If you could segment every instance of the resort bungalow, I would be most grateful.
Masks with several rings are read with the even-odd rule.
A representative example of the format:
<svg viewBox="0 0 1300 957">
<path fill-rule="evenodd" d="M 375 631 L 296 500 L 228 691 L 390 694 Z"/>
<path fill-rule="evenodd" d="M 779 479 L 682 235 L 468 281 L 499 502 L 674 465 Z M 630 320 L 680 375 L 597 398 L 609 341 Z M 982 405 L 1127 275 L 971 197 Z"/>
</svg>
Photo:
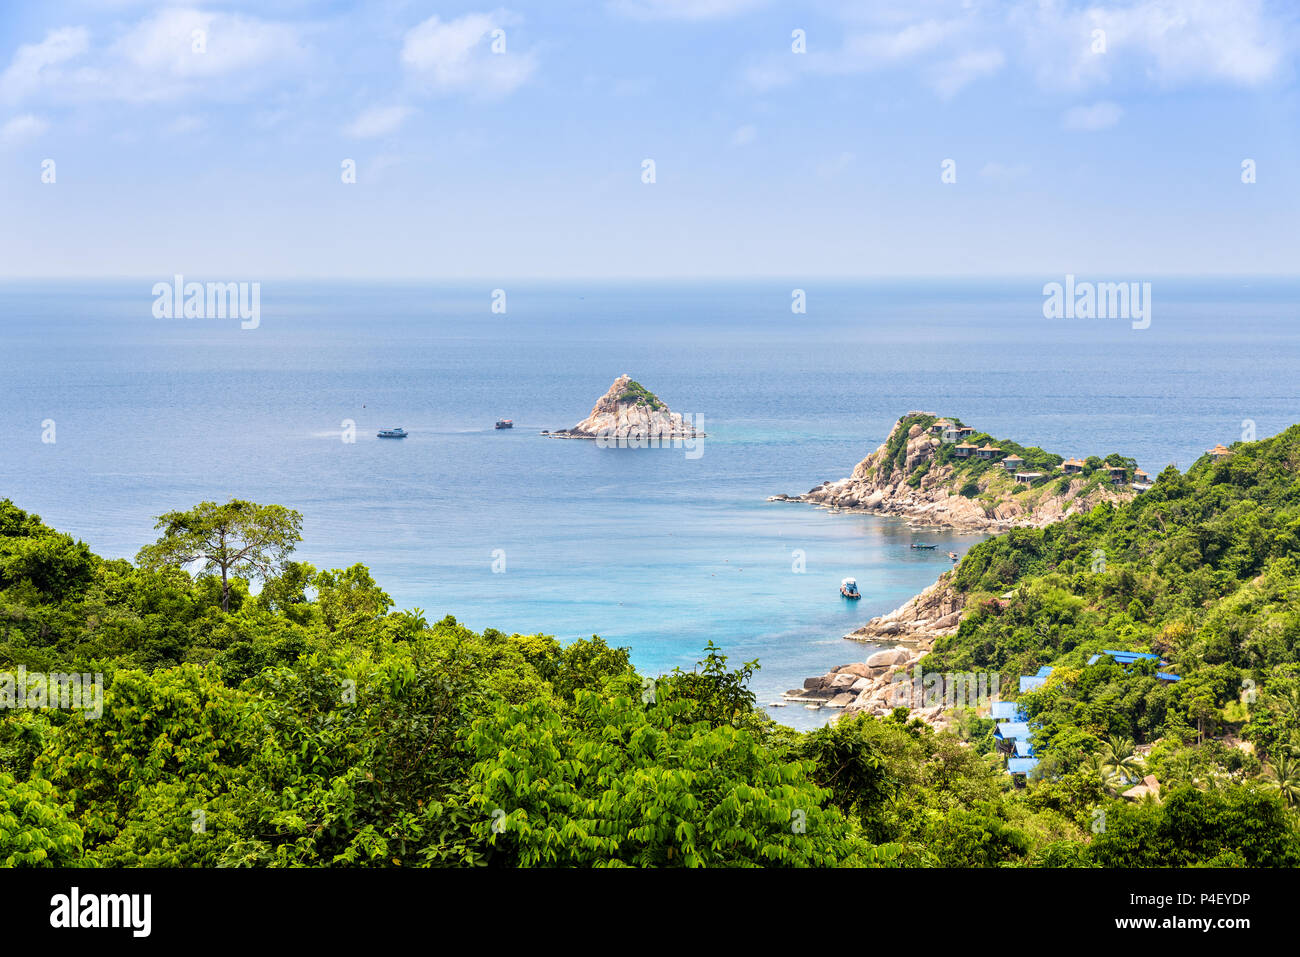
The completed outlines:
<svg viewBox="0 0 1300 957">
<path fill-rule="evenodd" d="M 1021 484 L 1029 485 L 1035 481 L 1044 477 L 1044 473 L 1034 472 L 1015 472 L 1014 477 L 1015 481 Z"/>
<path fill-rule="evenodd" d="M 1220 461 L 1232 455 L 1232 450 L 1226 448 L 1221 444 L 1217 444 L 1214 448 L 1207 450 L 1207 454 L 1211 455 L 1215 461 Z"/>
<path fill-rule="evenodd" d="M 954 453 L 956 457 L 966 458 L 971 456 L 977 450 L 977 446 L 968 442 L 964 442 L 955 446 Z"/>
<path fill-rule="evenodd" d="M 976 449 L 975 455 L 979 458 L 986 459 L 992 459 L 1001 454 L 1002 450 L 998 447 L 985 445 Z"/>
<path fill-rule="evenodd" d="M 1110 476 L 1110 480 L 1115 484 L 1124 484 L 1127 480 L 1127 469 L 1122 466 L 1106 466 L 1106 470 Z"/>
<path fill-rule="evenodd" d="M 1053 670 L 1051 666 L 1042 666 L 1034 676 L 1021 676 L 1019 679 L 1019 691 L 1023 693 L 1035 690 L 1042 687 L 1046 682 Z"/>
<path fill-rule="evenodd" d="M 1134 473 L 1134 484 L 1150 484 L 1150 476 L 1144 471 L 1140 469 L 1136 469 Z"/>
<path fill-rule="evenodd" d="M 965 438 L 973 435 L 975 431 L 973 427 L 965 426 L 955 427 L 958 437 Z"/>
<path fill-rule="evenodd" d="M 1008 471 L 1014 472 L 1025 465 L 1025 459 L 1013 454 L 1005 458 L 1002 463 Z"/>
<path fill-rule="evenodd" d="M 1073 474 L 1082 472 L 1086 464 L 1084 461 L 1072 458 L 1068 458 L 1058 467 L 1067 474 Z"/>
<path fill-rule="evenodd" d="M 930 426 L 929 431 L 932 434 L 940 434 L 949 429 L 954 428 L 953 423 L 945 419 L 939 419 Z"/>
<path fill-rule="evenodd" d="M 1101 653 L 1092 655 L 1086 664 L 1092 665 L 1106 655 L 1121 665 L 1128 666 L 1140 660 L 1152 660 L 1162 667 L 1169 663 L 1156 654 L 1110 650 L 1105 650 Z M 1182 680 L 1179 676 L 1166 672 L 1157 671 L 1156 676 L 1159 680 L 1171 683 Z"/>
<path fill-rule="evenodd" d="M 993 701 L 990 708 L 990 717 L 996 722 L 1007 722 L 1022 723 L 1026 721 L 1027 717 L 1022 707 L 1016 702 Z"/>
</svg>

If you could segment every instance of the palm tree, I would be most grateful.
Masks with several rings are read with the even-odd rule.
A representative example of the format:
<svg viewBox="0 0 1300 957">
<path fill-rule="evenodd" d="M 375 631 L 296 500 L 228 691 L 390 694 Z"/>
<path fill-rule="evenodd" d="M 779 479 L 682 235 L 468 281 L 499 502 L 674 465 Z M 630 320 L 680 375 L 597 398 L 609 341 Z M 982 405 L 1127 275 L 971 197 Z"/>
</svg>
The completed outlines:
<svg viewBox="0 0 1300 957">
<path fill-rule="evenodd" d="M 1276 789 L 1287 805 L 1293 807 L 1300 803 L 1300 762 L 1294 749 L 1287 751 L 1280 751 L 1264 769 L 1264 776 L 1269 782 L 1269 786 Z"/>
<path fill-rule="evenodd" d="M 1141 778 L 1142 760 L 1135 750 L 1134 741 L 1130 738 L 1112 735 L 1100 752 L 1101 768 L 1104 778 L 1118 778 L 1125 785 Z"/>
</svg>

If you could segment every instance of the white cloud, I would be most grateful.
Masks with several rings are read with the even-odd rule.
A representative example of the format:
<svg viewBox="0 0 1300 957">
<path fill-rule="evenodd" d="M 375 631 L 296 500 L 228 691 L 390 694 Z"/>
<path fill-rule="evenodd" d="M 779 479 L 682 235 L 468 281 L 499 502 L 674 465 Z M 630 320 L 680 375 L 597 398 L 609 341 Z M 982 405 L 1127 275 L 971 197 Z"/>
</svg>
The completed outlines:
<svg viewBox="0 0 1300 957">
<path fill-rule="evenodd" d="M 980 169 L 978 175 L 982 178 L 993 182 L 1005 184 L 1022 178 L 1028 172 L 1029 168 L 1026 164 L 1007 164 L 991 160 Z"/>
<path fill-rule="evenodd" d="M 427 90 L 437 93 L 463 92 L 486 97 L 505 96 L 531 78 L 537 66 L 536 58 L 530 53 L 521 54 L 514 51 L 504 27 L 516 23 L 516 18 L 504 10 L 491 13 L 472 13 L 447 22 L 434 15 L 406 32 L 400 58 L 409 74 Z M 493 52 L 494 43 L 504 44 L 504 52 Z"/>
<path fill-rule="evenodd" d="M 10 101 L 15 101 L 37 91 L 44 85 L 58 81 L 63 76 L 62 65 L 82 55 L 89 49 L 89 32 L 83 27 L 68 27 L 50 31 L 42 42 L 22 45 L 18 48 L 9 66 L 0 77 L 0 95 Z"/>
<path fill-rule="evenodd" d="M 640 19 L 686 20 L 693 21 L 725 18 L 754 9 L 764 4 L 767 0 L 615 0 L 609 5 L 615 10 L 628 16 Z"/>
<path fill-rule="evenodd" d="M 399 128 L 412 112 L 410 108 L 398 105 L 382 107 L 373 107 L 362 112 L 345 130 L 346 135 L 356 138 L 369 138 L 393 133 Z"/>
<path fill-rule="evenodd" d="M 931 79 L 931 84 L 943 97 L 950 97 L 972 82 L 996 72 L 1001 69 L 1005 62 L 1005 58 L 1001 51 L 996 49 L 985 49 L 963 53 L 936 68 Z"/>
<path fill-rule="evenodd" d="M 300 28 L 251 16 L 168 7 L 131 25 L 113 41 L 92 50 L 89 33 L 81 26 L 52 31 L 41 43 L 21 47 L 0 79 L 0 92 L 10 100 L 39 97 L 61 102 L 92 102 L 113 99 L 140 102 L 173 100 L 196 94 L 234 100 L 271 81 L 287 67 L 296 64 L 305 53 Z"/>
<path fill-rule="evenodd" d="M 844 151 L 818 162 L 815 169 L 816 174 L 820 177 L 826 179 L 834 178 L 852 165 L 856 158 L 855 153 Z"/>
<path fill-rule="evenodd" d="M 757 130 L 753 125 L 745 124 L 736 129 L 732 136 L 731 140 L 732 146 L 745 146 L 754 142 L 757 136 Z"/>
<path fill-rule="evenodd" d="M 1112 127 L 1118 123 L 1123 113 L 1122 107 L 1112 102 L 1102 101 L 1091 105 L 1074 107 L 1066 111 L 1062 119 L 1062 128 L 1078 131 L 1096 131 Z"/>
<path fill-rule="evenodd" d="M 15 117 L 6 122 L 0 129 L 0 146 L 13 146 L 37 138 L 48 130 L 48 123 L 42 119 L 32 114 L 23 114 Z"/>
<path fill-rule="evenodd" d="M 1300 47 L 1300 32 L 1285 3 L 1261 0 L 1123 0 L 1102 5 L 1079 0 L 1019 0 L 1000 3 L 977 0 L 884 0 L 870 4 L 844 4 L 838 11 L 845 24 L 840 32 L 823 29 L 804 55 L 779 54 L 750 64 L 742 74 L 747 85 L 762 92 L 791 82 L 803 75 L 839 76 L 906 69 L 945 98 L 955 94 L 974 81 L 1010 67 L 1048 91 L 1077 91 L 1100 86 L 1165 89 L 1208 83 L 1256 86 L 1284 76 Z M 1094 31 L 1103 31 L 1105 49 L 1098 53 Z"/>
</svg>

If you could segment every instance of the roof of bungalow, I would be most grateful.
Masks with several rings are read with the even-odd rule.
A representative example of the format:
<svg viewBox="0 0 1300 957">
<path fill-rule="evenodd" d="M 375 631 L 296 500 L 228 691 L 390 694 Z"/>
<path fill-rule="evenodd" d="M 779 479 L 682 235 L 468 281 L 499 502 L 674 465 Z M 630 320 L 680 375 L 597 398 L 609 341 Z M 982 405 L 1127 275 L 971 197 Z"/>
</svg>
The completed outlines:
<svg viewBox="0 0 1300 957">
<path fill-rule="evenodd" d="M 1029 741 L 1017 739 L 1014 743 L 1014 750 L 1017 758 L 1033 757 L 1033 751 Z"/>
<path fill-rule="evenodd" d="M 1214 448 L 1206 450 L 1207 454 L 1218 455 L 1231 454 L 1232 450 L 1225 447 L 1220 443 L 1215 446 Z"/>
<path fill-rule="evenodd" d="M 1022 757 L 1008 759 L 1007 766 L 1008 773 L 1013 774 L 1027 774 L 1033 771 L 1038 763 L 1038 759 L 1031 757 L 1026 758 Z"/>
<path fill-rule="evenodd" d="M 1140 469 L 1135 469 L 1134 476 L 1149 476 L 1144 470 Z"/>
<path fill-rule="evenodd" d="M 1033 676 L 1021 676 L 1019 679 L 1019 691 L 1022 693 L 1035 690 L 1041 687 L 1046 683 L 1048 674 L 1050 674 L 1051 668 L 1045 666 L 1045 669 L 1040 669 L 1040 674 Z M 1041 673 L 1046 670 L 1047 674 Z"/>
<path fill-rule="evenodd" d="M 1082 468 L 1086 466 L 1086 461 L 1070 458 L 1062 462 L 1060 467 L 1074 466 Z"/>
<path fill-rule="evenodd" d="M 963 448 L 974 449 L 978 447 L 972 443 L 964 442 L 959 444 L 955 447 L 959 448 Z"/>
<path fill-rule="evenodd" d="M 1004 722 L 996 725 L 994 735 L 997 739 L 1029 740 L 1033 737 L 1027 722 Z"/>
<path fill-rule="evenodd" d="M 1013 454 L 1009 456 L 1003 461 L 1010 463 L 1011 462 L 1023 462 L 1026 460 L 1017 455 Z"/>
<path fill-rule="evenodd" d="M 1124 664 L 1130 664 L 1139 659 L 1154 660 L 1161 664 L 1168 663 L 1157 654 L 1114 650 L 1107 649 L 1099 654 L 1095 654 L 1089 659 L 1088 664 L 1093 664 L 1103 655 L 1109 656 L 1118 662 Z"/>
<path fill-rule="evenodd" d="M 1153 660 L 1162 666 L 1169 663 L 1157 654 L 1106 650 L 1101 653 L 1092 655 L 1087 662 L 1088 665 L 1094 664 L 1104 655 L 1109 656 L 1118 663 L 1125 665 L 1131 664 L 1139 660 Z M 1156 677 L 1161 680 L 1173 682 L 1180 681 L 1180 676 L 1168 672 L 1156 671 Z"/>
<path fill-rule="evenodd" d="M 1023 722 L 1026 716 L 1022 707 L 1016 702 L 994 701 L 991 706 L 991 717 L 996 721 L 1004 721 Z"/>
</svg>

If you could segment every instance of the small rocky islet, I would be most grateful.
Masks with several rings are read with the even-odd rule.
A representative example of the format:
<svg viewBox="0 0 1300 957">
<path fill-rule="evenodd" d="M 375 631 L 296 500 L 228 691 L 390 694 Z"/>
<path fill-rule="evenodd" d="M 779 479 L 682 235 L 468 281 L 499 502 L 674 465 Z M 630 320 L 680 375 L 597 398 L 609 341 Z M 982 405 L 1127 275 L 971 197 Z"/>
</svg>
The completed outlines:
<svg viewBox="0 0 1300 957">
<path fill-rule="evenodd" d="M 623 441 L 645 440 L 650 441 L 667 441 L 697 439 L 705 436 L 688 417 L 670 410 L 664 402 L 628 374 L 618 376 L 603 396 L 596 402 L 587 418 L 570 428 L 543 432 L 547 437 L 557 438 Z"/>
</svg>

